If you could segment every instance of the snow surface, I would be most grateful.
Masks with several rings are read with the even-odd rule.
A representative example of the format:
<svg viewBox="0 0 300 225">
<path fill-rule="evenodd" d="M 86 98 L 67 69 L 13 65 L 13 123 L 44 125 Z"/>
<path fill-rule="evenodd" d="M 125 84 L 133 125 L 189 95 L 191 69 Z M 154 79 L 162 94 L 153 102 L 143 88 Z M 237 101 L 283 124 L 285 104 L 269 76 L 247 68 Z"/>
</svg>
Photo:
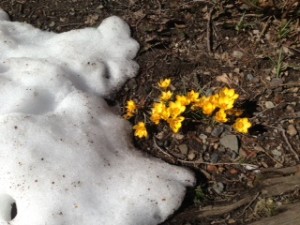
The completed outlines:
<svg viewBox="0 0 300 225">
<path fill-rule="evenodd" d="M 138 43 L 130 37 L 130 29 L 124 21 L 117 17 L 106 18 L 98 28 L 87 28 L 59 34 L 42 31 L 24 23 L 11 22 L 5 12 L 0 9 L 0 134 L 0 225 L 149 225 L 161 223 L 180 206 L 185 193 L 185 188 L 194 184 L 194 175 L 189 171 L 146 156 L 134 149 L 130 139 L 131 128 L 129 123 L 116 114 L 103 100 L 104 96 L 114 91 L 129 78 L 136 75 L 139 66 L 133 60 L 139 48 Z M 11 211 L 14 201 L 17 208 L 17 216 L 11 221 Z"/>
</svg>

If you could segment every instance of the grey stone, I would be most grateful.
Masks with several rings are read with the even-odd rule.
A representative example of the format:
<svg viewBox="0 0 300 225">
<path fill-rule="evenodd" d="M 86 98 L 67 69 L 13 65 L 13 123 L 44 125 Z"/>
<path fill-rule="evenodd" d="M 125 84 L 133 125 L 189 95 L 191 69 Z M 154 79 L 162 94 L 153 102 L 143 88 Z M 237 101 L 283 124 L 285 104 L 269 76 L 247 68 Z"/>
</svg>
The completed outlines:
<svg viewBox="0 0 300 225">
<path fill-rule="evenodd" d="M 224 127 L 222 126 L 218 126 L 216 127 L 212 130 L 211 135 L 215 137 L 220 137 L 220 136 L 223 132 L 224 131 Z"/>
<path fill-rule="evenodd" d="M 212 187 L 214 191 L 218 194 L 221 194 L 224 190 L 224 184 L 220 182 L 215 182 Z"/>
<path fill-rule="evenodd" d="M 239 148 L 238 139 L 236 135 L 226 135 L 220 139 L 220 144 L 226 148 L 227 148 L 234 151 L 238 152 Z"/>
</svg>

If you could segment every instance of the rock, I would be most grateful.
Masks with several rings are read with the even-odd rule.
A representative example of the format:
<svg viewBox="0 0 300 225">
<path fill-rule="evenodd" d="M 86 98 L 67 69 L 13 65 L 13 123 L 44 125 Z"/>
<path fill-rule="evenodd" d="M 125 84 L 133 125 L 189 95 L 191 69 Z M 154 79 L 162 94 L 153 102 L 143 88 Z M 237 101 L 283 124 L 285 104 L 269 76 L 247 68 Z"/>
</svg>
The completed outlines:
<svg viewBox="0 0 300 225">
<path fill-rule="evenodd" d="M 211 163 L 217 163 L 219 159 L 219 154 L 215 152 L 214 151 L 211 155 L 210 159 Z"/>
<path fill-rule="evenodd" d="M 282 84 L 283 84 L 283 80 L 280 78 L 272 78 L 270 82 L 270 85 L 273 86 L 278 86 Z"/>
<path fill-rule="evenodd" d="M 287 133 L 291 136 L 295 136 L 298 132 L 294 125 L 293 124 L 289 124 L 291 125 L 288 125 L 287 129 Z"/>
<path fill-rule="evenodd" d="M 209 125 L 205 130 L 206 133 L 211 133 L 212 131 L 212 129 Z"/>
<path fill-rule="evenodd" d="M 226 222 L 229 224 L 236 224 L 236 220 L 235 220 L 231 218 Z"/>
<path fill-rule="evenodd" d="M 173 137 L 177 140 L 183 140 L 185 136 L 181 134 L 175 133 L 177 134 L 173 134 Z"/>
<path fill-rule="evenodd" d="M 282 152 L 277 149 L 275 149 L 271 151 L 273 155 L 273 156 L 277 156 L 278 157 L 282 155 Z"/>
<path fill-rule="evenodd" d="M 247 74 L 246 76 L 247 80 L 252 81 L 254 77 L 252 74 Z"/>
<path fill-rule="evenodd" d="M 232 56 L 238 59 L 241 59 L 243 56 L 244 55 L 243 52 L 236 50 L 234 52 L 233 50 Z"/>
<path fill-rule="evenodd" d="M 274 103 L 270 101 L 266 101 L 265 103 L 265 107 L 268 109 L 274 108 L 275 107 Z"/>
<path fill-rule="evenodd" d="M 239 148 L 238 139 L 236 135 L 226 135 L 220 139 L 220 144 L 226 148 L 227 148 L 234 151 L 238 152 Z"/>
<path fill-rule="evenodd" d="M 51 23 L 50 21 L 49 27 L 54 27 L 55 26 L 55 22 L 53 20 Z"/>
<path fill-rule="evenodd" d="M 194 153 L 193 151 L 189 153 L 187 157 L 189 161 L 190 160 L 194 160 L 196 156 L 195 151 Z"/>
<path fill-rule="evenodd" d="M 224 190 L 224 184 L 220 182 L 215 182 L 212 187 L 214 191 L 218 194 L 221 194 Z"/>
<path fill-rule="evenodd" d="M 205 144 L 207 139 L 207 136 L 204 134 L 200 134 L 199 137 L 201 139 L 203 144 Z"/>
<path fill-rule="evenodd" d="M 223 132 L 224 131 L 224 127 L 222 126 L 218 126 L 216 127 L 212 130 L 211 135 L 214 137 L 220 137 L 220 136 Z"/>
<path fill-rule="evenodd" d="M 181 154 L 186 155 L 188 152 L 188 146 L 186 144 L 182 144 L 178 146 L 179 150 L 180 150 Z"/>
</svg>

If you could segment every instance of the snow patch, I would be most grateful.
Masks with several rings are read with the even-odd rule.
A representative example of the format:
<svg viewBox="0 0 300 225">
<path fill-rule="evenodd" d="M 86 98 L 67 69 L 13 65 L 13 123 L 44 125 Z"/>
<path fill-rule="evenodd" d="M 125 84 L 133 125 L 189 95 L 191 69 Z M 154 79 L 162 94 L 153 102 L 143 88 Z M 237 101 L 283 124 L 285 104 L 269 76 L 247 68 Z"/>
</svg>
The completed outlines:
<svg viewBox="0 0 300 225">
<path fill-rule="evenodd" d="M 10 22 L 5 12 L 0 9 L 0 105 L 0 225 L 72 225 L 154 225 L 163 221 L 179 207 L 185 194 L 185 188 L 194 184 L 194 175 L 188 170 L 173 166 L 154 158 L 147 157 L 132 147 L 130 136 L 131 128 L 129 123 L 113 112 L 103 99 L 104 96 L 117 90 L 127 79 L 136 75 L 139 66 L 133 60 L 139 48 L 138 43 L 130 37 L 130 29 L 124 21 L 117 17 L 106 18 L 98 28 L 87 28 L 59 34 L 42 31 L 24 23 Z"/>
</svg>

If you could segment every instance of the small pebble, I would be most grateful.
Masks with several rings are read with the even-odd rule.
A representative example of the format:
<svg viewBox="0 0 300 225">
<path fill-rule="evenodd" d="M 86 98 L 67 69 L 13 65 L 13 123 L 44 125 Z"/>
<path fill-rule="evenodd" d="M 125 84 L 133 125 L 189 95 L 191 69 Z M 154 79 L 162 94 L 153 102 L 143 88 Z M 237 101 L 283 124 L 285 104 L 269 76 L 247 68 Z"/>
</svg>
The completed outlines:
<svg viewBox="0 0 300 225">
<path fill-rule="evenodd" d="M 227 222 L 229 224 L 236 224 L 236 221 L 234 219 L 230 218 Z"/>
<path fill-rule="evenodd" d="M 193 151 L 189 153 L 187 157 L 189 161 L 190 160 L 194 160 L 196 156 L 196 155 Z"/>
<path fill-rule="evenodd" d="M 215 152 L 214 151 L 211 155 L 210 159 L 211 163 L 217 163 L 219 159 L 219 154 Z"/>
<path fill-rule="evenodd" d="M 274 103 L 270 101 L 266 101 L 265 103 L 265 107 L 268 109 L 274 108 L 275 107 Z"/>
<path fill-rule="evenodd" d="M 282 152 L 276 149 L 275 149 L 271 151 L 274 156 L 281 156 L 282 154 Z"/>
<path fill-rule="evenodd" d="M 233 50 L 232 56 L 238 59 L 241 59 L 243 56 L 244 55 L 243 52 L 236 50 L 234 52 Z"/>
<path fill-rule="evenodd" d="M 270 82 L 270 85 L 273 86 L 278 86 L 282 84 L 283 84 L 283 80 L 280 78 L 272 78 Z"/>
<path fill-rule="evenodd" d="M 207 139 L 207 136 L 204 134 L 200 134 L 199 137 L 201 139 L 203 144 L 205 144 Z"/>
<path fill-rule="evenodd" d="M 247 74 L 246 76 L 247 80 L 252 81 L 254 77 L 253 76 L 252 74 Z"/>
<path fill-rule="evenodd" d="M 221 194 L 224 190 L 224 184 L 220 182 L 215 182 L 212 187 L 214 191 L 218 194 Z"/>
<path fill-rule="evenodd" d="M 49 25 L 49 27 L 54 27 L 55 26 L 55 22 L 53 21 L 51 21 Z"/>
<path fill-rule="evenodd" d="M 176 134 L 178 133 L 174 134 L 173 133 L 173 137 L 177 140 L 183 140 L 184 139 L 184 135 L 180 134 Z"/>
<path fill-rule="evenodd" d="M 238 152 L 239 148 L 238 139 L 236 135 L 227 135 L 223 136 L 220 140 L 220 144 L 224 146 L 224 147 L 234 151 L 237 152 Z"/>
<path fill-rule="evenodd" d="M 211 133 L 212 131 L 212 129 L 209 125 L 205 130 L 206 133 Z"/>
<path fill-rule="evenodd" d="M 293 124 L 289 124 L 291 125 L 288 125 L 287 129 L 287 133 L 291 136 L 295 136 L 298 132 Z"/>
<path fill-rule="evenodd" d="M 181 154 L 186 155 L 188 152 L 188 146 L 186 144 L 182 144 L 178 146 L 179 150 L 180 150 Z"/>
<path fill-rule="evenodd" d="M 224 131 L 224 127 L 222 126 L 218 126 L 216 127 L 212 130 L 211 135 L 214 137 L 220 137 L 220 136 L 223 132 Z"/>
</svg>

